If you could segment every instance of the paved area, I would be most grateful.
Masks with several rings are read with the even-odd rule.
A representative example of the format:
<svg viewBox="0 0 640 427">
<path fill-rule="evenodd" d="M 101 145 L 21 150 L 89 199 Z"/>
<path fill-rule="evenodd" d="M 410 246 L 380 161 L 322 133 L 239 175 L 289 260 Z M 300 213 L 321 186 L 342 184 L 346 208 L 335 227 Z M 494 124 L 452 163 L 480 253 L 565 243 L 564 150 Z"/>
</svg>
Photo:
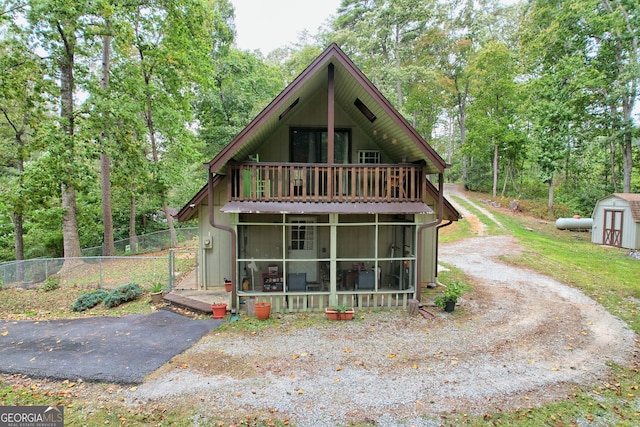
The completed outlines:
<svg viewBox="0 0 640 427">
<path fill-rule="evenodd" d="M 90 381 L 99 381 L 128 384 L 140 384 L 144 377 L 190 347 L 207 333 L 220 325 L 224 320 L 196 320 L 168 311 L 163 310 L 147 315 L 133 315 L 121 317 L 102 317 L 49 321 L 0 321 L 0 373 L 19 373 L 34 377 Z"/>
</svg>

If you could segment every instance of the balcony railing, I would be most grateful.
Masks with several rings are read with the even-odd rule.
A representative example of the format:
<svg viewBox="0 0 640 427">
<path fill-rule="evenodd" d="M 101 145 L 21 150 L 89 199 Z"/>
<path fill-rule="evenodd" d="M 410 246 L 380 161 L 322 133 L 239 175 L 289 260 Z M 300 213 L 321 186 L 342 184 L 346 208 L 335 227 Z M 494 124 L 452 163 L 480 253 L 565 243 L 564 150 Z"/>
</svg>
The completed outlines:
<svg viewBox="0 0 640 427">
<path fill-rule="evenodd" d="M 325 164 L 277 163 L 253 163 L 230 164 L 229 178 L 229 200 L 234 201 L 314 202 L 407 202 L 422 201 L 426 183 L 422 165 L 368 164 L 329 165 Z"/>
</svg>

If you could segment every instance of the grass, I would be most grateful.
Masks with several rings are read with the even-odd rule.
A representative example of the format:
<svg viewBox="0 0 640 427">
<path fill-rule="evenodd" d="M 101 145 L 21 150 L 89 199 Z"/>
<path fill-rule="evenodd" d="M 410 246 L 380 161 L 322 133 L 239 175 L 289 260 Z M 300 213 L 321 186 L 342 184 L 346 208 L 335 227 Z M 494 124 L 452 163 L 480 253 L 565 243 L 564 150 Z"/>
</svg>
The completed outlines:
<svg viewBox="0 0 640 427">
<path fill-rule="evenodd" d="M 524 247 L 522 253 L 505 257 L 505 261 L 539 271 L 580 290 L 600 303 L 610 312 L 624 320 L 635 332 L 640 333 L 640 320 L 638 314 L 640 303 L 639 262 L 627 256 L 625 250 L 590 244 L 589 234 L 557 230 L 552 223 L 523 215 L 515 215 L 507 210 L 483 205 Z M 0 405 L 45 405 L 56 404 L 65 406 L 65 425 L 73 426 L 92 425 L 167 425 L 180 426 L 203 425 L 267 427 L 285 425 L 268 417 L 233 420 L 233 414 L 213 416 L 209 419 L 193 419 L 192 414 L 201 412 L 197 402 L 178 399 L 162 404 L 129 406 L 122 404 L 123 387 L 107 384 L 76 384 L 9 376 L 0 381 Z M 576 387 L 573 394 L 562 401 L 537 407 L 531 406 L 512 411 L 498 411 L 475 417 L 459 413 L 443 414 L 438 421 L 442 426 L 577 426 L 640 426 L 640 374 L 638 365 L 628 366 L 612 366 L 612 373 L 607 380 L 595 386 Z M 107 309 L 99 306 L 85 313 L 74 313 L 70 307 L 77 296 L 87 290 L 79 286 L 62 286 L 47 292 L 43 290 L 19 291 L 8 289 L 0 291 L 0 311 L 4 319 L 46 319 L 106 315 L 120 316 L 131 313 L 147 313 L 153 310 L 146 293 L 140 300 L 122 305 L 116 309 Z M 223 325 L 217 333 L 244 334 L 264 333 L 273 328 L 286 328 L 306 327 L 325 320 L 322 315 L 296 315 L 284 323 L 272 318 L 263 322 L 243 316 L 240 321 Z M 475 228 L 471 217 L 440 229 L 440 242 L 453 241 L 473 235 Z M 465 207 L 487 225 L 487 234 L 502 234 L 506 233 L 474 206 L 464 203 Z M 438 277 L 443 282 L 466 282 L 463 271 L 451 269 Z M 113 399 L 103 401 L 92 398 L 92 391 L 112 395 Z M 470 198 L 489 197 L 466 194 Z"/>
</svg>

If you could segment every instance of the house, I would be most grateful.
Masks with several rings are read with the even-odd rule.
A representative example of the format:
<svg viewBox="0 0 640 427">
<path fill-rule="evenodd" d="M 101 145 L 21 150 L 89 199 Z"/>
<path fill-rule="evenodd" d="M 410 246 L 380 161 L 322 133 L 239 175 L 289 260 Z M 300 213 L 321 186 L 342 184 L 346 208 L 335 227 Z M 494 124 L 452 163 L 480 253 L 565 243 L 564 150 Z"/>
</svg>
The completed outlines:
<svg viewBox="0 0 640 427">
<path fill-rule="evenodd" d="M 592 216 L 593 221 L 592 226 L 592 243 L 631 249 L 640 249 L 640 194 L 628 193 L 614 193 L 606 197 L 597 201 Z"/>
<path fill-rule="evenodd" d="M 408 300 L 419 297 L 421 283 L 436 282 L 437 227 L 460 219 L 460 214 L 443 198 L 443 174 L 447 165 L 428 143 L 420 136 L 335 43 L 321 54 L 215 157 L 205 165 L 208 172 L 208 183 L 178 214 L 178 220 L 199 219 L 202 258 L 200 275 L 206 288 L 223 286 L 224 277 L 233 280 L 232 307 L 247 298 L 270 301 L 273 311 L 315 310 L 336 304 L 364 307 L 405 307 Z"/>
</svg>

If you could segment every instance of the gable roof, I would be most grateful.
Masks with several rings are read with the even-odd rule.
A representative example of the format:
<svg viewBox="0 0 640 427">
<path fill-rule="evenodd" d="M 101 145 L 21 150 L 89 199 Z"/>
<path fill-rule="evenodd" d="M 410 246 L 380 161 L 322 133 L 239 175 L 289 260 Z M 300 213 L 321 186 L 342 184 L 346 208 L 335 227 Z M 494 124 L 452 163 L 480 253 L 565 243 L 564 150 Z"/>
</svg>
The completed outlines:
<svg viewBox="0 0 640 427">
<path fill-rule="evenodd" d="M 283 124 L 282 118 L 292 109 L 300 108 L 321 90 L 328 90 L 328 69 L 330 63 L 334 66 L 335 101 L 354 121 L 373 140 L 396 162 L 403 160 L 408 162 L 425 161 L 428 174 L 442 173 L 447 166 L 443 159 L 391 104 L 336 44 L 334 42 L 322 53 L 227 145 L 209 162 L 205 164 L 210 172 L 224 175 L 228 161 L 245 159 L 256 152 L 258 147 Z M 366 117 L 355 103 L 358 99 L 376 117 L 373 121 Z"/>
</svg>

